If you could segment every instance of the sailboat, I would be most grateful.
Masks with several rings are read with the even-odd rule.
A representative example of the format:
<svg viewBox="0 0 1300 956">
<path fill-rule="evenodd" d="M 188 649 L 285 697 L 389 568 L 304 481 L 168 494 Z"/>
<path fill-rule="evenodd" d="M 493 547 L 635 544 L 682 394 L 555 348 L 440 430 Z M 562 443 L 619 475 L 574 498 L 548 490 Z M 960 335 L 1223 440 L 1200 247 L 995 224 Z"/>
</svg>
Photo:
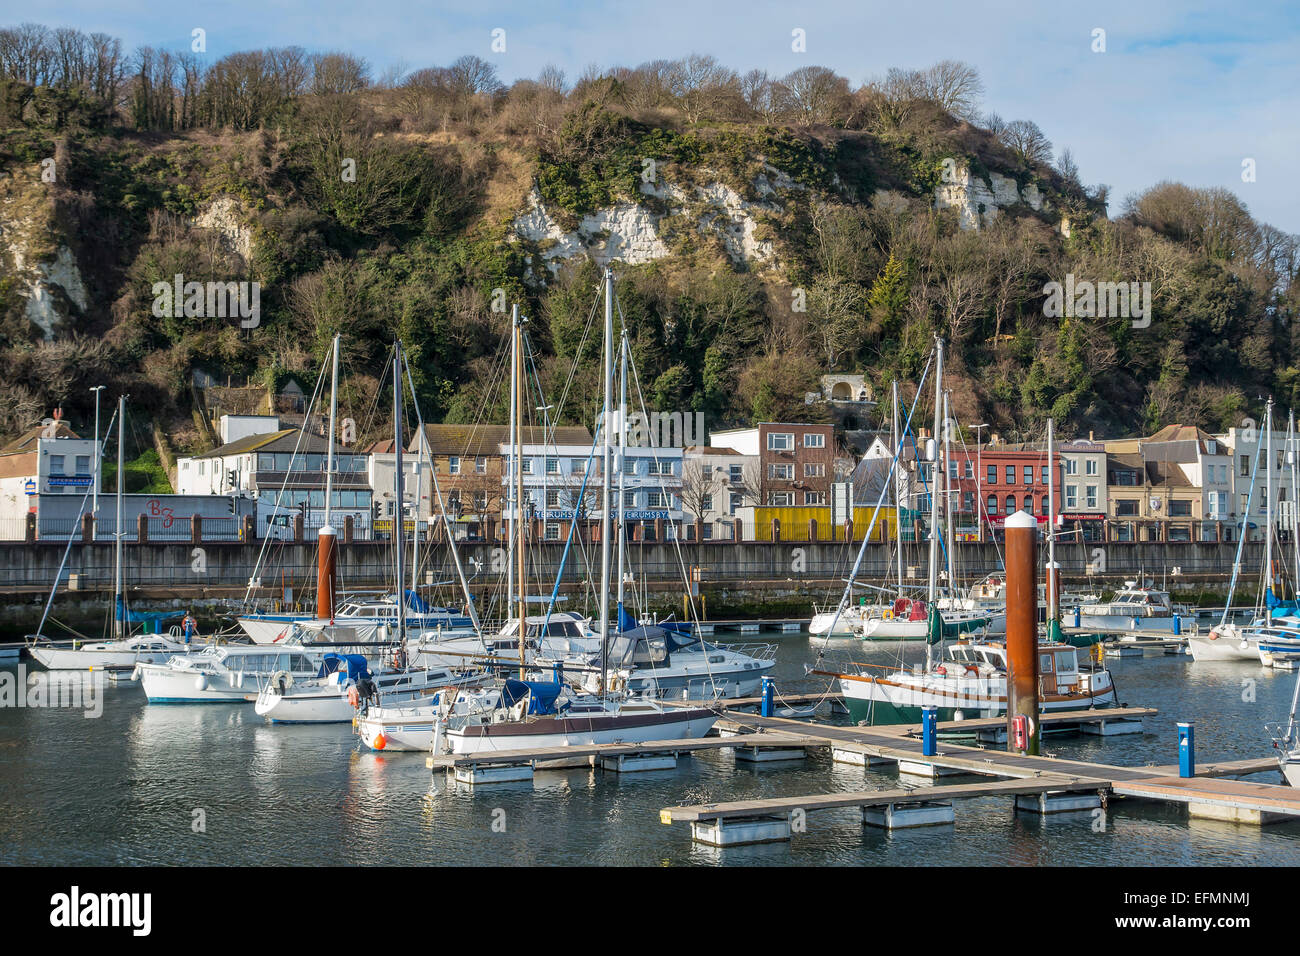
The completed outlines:
<svg viewBox="0 0 1300 956">
<path fill-rule="evenodd" d="M 432 750 L 461 754 L 525 748 L 689 738 L 705 736 L 718 717 L 713 710 L 702 707 L 668 707 L 654 700 L 611 695 L 609 679 L 611 629 L 613 506 L 612 470 L 618 463 L 613 450 L 614 386 L 613 273 L 607 266 L 604 273 L 605 336 L 604 345 L 604 395 L 601 437 L 602 464 L 601 575 L 599 595 L 600 679 L 596 693 L 576 693 L 559 681 L 529 681 L 525 679 L 523 638 L 526 632 L 522 522 L 517 520 L 519 571 L 520 679 L 506 681 L 503 685 L 476 692 L 462 691 L 454 697 L 443 691 L 434 722 Z M 522 448 L 518 391 L 512 398 L 517 508 L 522 502 Z M 515 310 L 513 347 L 516 363 L 522 363 L 522 323 Z M 522 364 L 518 365 L 517 383 L 522 381 Z"/>
<path fill-rule="evenodd" d="M 54 645 L 41 634 L 67 558 L 66 550 L 36 633 L 27 637 L 27 651 L 38 663 L 50 670 L 101 670 L 115 668 L 130 668 L 141 662 L 165 661 L 176 655 L 185 655 L 198 649 L 200 645 L 188 643 L 175 636 L 156 634 L 128 635 L 129 612 L 126 607 L 123 574 L 123 502 L 125 395 L 119 398 L 116 422 L 118 437 L 118 458 L 116 480 L 116 518 L 114 538 L 114 615 L 110 640 L 76 643 L 69 647 Z M 110 421 L 109 433 L 114 429 Z"/>
<path fill-rule="evenodd" d="M 940 721 L 1004 715 L 1007 705 L 1007 655 L 1004 641 L 960 641 L 944 648 L 945 627 L 936 603 L 941 521 L 940 506 L 942 496 L 936 493 L 931 499 L 931 517 L 926 659 L 924 667 L 901 669 L 882 675 L 863 665 L 841 671 L 812 670 L 814 674 L 837 678 L 852 720 L 860 723 L 883 724 L 919 722 L 923 708 L 936 707 Z M 1039 707 L 1044 711 L 1113 706 L 1117 701 L 1113 680 L 1105 667 L 1082 666 L 1076 648 L 1054 640 L 1050 621 L 1047 641 L 1039 641 L 1040 676 Z M 942 400 L 943 341 L 936 340 L 935 430 L 938 435 Z M 1008 518 L 1008 525 L 1018 519 L 1037 527 L 1034 517 L 1021 512 Z M 937 448 L 928 457 L 938 465 Z M 937 660 L 933 652 L 935 645 L 941 647 Z"/>
<path fill-rule="evenodd" d="M 1260 638 L 1276 632 L 1265 613 L 1271 617 L 1274 598 L 1273 585 L 1273 505 L 1272 416 L 1273 402 L 1271 397 L 1266 404 L 1265 425 L 1265 440 L 1257 445 L 1256 463 L 1252 473 L 1228 598 L 1220 622 L 1205 635 L 1189 635 L 1188 648 L 1195 661 L 1260 661 Z M 1229 620 L 1243 552 L 1261 453 L 1265 456 L 1266 485 L 1265 489 L 1266 521 L 1264 530 L 1265 554 L 1260 595 L 1256 605 L 1256 616 L 1249 626 L 1241 626 Z"/>
</svg>

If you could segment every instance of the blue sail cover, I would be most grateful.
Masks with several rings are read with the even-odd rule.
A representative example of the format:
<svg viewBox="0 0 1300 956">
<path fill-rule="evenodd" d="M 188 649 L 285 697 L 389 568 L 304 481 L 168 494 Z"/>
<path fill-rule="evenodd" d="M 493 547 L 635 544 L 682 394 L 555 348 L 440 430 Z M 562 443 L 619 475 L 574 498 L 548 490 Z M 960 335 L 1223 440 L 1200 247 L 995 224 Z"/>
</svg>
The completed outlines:
<svg viewBox="0 0 1300 956">
<path fill-rule="evenodd" d="M 523 681 L 508 678 L 502 691 L 502 705 L 508 707 L 529 696 L 528 714 L 533 715 L 556 714 L 555 702 L 564 686 L 557 682 Z"/>
<path fill-rule="evenodd" d="M 626 631 L 634 629 L 638 626 L 638 623 L 633 615 L 620 603 L 618 606 L 618 632 Z"/>
<path fill-rule="evenodd" d="M 148 625 L 154 625 L 161 622 L 185 617 L 186 612 L 182 610 L 174 611 L 148 612 L 129 610 L 124 611 L 123 600 L 119 597 L 115 603 L 115 613 L 117 621 L 126 621 L 130 623 L 144 623 Z M 155 634 L 156 628 L 151 626 L 146 628 L 146 632 Z"/>
<path fill-rule="evenodd" d="M 406 589 L 405 594 L 408 609 L 418 614 L 426 614 L 430 610 L 427 604 L 414 590 Z"/>
<path fill-rule="evenodd" d="M 363 655 L 355 654 L 340 655 L 331 653 L 324 655 L 317 677 L 324 677 L 343 668 L 349 678 L 356 680 L 371 676 L 366 659 Z"/>
</svg>

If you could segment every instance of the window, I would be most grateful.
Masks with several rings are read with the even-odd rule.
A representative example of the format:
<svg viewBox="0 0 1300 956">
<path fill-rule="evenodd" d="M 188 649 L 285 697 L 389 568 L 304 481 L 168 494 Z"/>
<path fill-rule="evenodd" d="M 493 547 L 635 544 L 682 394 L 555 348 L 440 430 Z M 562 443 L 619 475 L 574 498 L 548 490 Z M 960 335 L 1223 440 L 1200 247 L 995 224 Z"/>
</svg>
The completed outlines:
<svg viewBox="0 0 1300 956">
<path fill-rule="evenodd" d="M 1095 485 L 1086 485 L 1086 504 L 1087 508 L 1094 510 L 1098 508 L 1098 494 L 1099 486 Z"/>
<path fill-rule="evenodd" d="M 652 491 L 647 492 L 647 506 L 653 509 L 668 507 L 668 496 L 661 491 Z"/>
<path fill-rule="evenodd" d="M 1034 475 L 1033 466 L 1025 465 L 1023 468 L 1023 480 L 1025 484 L 1032 484 L 1034 480 Z"/>
<path fill-rule="evenodd" d="M 1040 483 L 1047 484 L 1049 481 L 1049 466 L 1045 465 L 1041 467 Z"/>
<path fill-rule="evenodd" d="M 636 473 L 636 460 L 630 457 L 625 457 L 623 463 L 623 474 L 629 476 L 634 476 Z"/>
<path fill-rule="evenodd" d="M 1114 483 L 1119 486 L 1138 486 L 1138 480 L 1136 471 L 1124 469 L 1122 470 L 1116 470 L 1114 474 L 1115 478 Z"/>
<path fill-rule="evenodd" d="M 988 514 L 993 515 L 998 514 L 998 499 L 996 495 L 990 494 L 987 498 L 986 506 Z"/>
<path fill-rule="evenodd" d="M 1065 474 L 1068 476 L 1077 474 L 1077 458 L 1064 458 L 1065 470 Z"/>
<path fill-rule="evenodd" d="M 587 470 L 588 460 L 584 459 L 575 458 L 570 460 L 570 465 L 571 473 L 577 475 L 585 475 Z"/>
<path fill-rule="evenodd" d="M 803 438 L 803 444 L 804 448 L 825 448 L 825 435 L 818 433 L 804 433 Z"/>
<path fill-rule="evenodd" d="M 1249 455 L 1240 455 L 1240 476 L 1248 476 L 1250 471 L 1249 462 Z"/>
<path fill-rule="evenodd" d="M 198 460 L 198 476 L 204 476 L 205 472 L 205 466 L 206 462 L 203 460 Z"/>
<path fill-rule="evenodd" d="M 768 464 L 768 478 L 774 480 L 793 480 L 794 476 L 794 466 L 790 464 Z"/>
<path fill-rule="evenodd" d="M 625 491 L 623 497 L 623 508 L 636 508 L 636 491 Z"/>
<path fill-rule="evenodd" d="M 1192 514 L 1192 502 L 1189 500 L 1170 500 L 1169 505 L 1169 515 L 1172 517 L 1190 517 Z"/>
<path fill-rule="evenodd" d="M 450 456 L 448 460 L 448 470 L 450 475 L 460 475 L 460 460 L 458 456 Z"/>
<path fill-rule="evenodd" d="M 560 539 L 561 535 L 561 527 L 559 523 L 550 522 L 546 524 L 545 531 L 545 540 L 555 541 Z"/>
<path fill-rule="evenodd" d="M 672 476 L 674 473 L 672 460 L 655 458 L 648 461 L 648 471 L 649 475 Z"/>
<path fill-rule="evenodd" d="M 522 474 L 527 475 L 533 474 L 533 460 L 530 458 L 524 458 L 522 462 Z"/>
<path fill-rule="evenodd" d="M 1220 464 L 1220 483 L 1228 483 L 1228 464 Z"/>
<path fill-rule="evenodd" d="M 1042 496 L 1040 502 L 1040 514 L 1045 515 L 1049 515 L 1049 500 L 1048 496 Z"/>
<path fill-rule="evenodd" d="M 1245 493 L 1239 494 L 1240 504 L 1240 512 L 1244 515 L 1248 514 L 1249 499 L 1249 495 Z"/>
<path fill-rule="evenodd" d="M 825 493 L 821 492 L 804 492 L 804 505 L 809 506 L 824 505 L 826 502 L 825 497 Z"/>
<path fill-rule="evenodd" d="M 733 464 L 729 466 L 729 479 L 731 483 L 741 483 L 743 480 L 743 466 L 738 464 Z"/>
<path fill-rule="evenodd" d="M 1028 514 L 1034 514 L 1034 499 L 1032 495 L 1025 495 L 1023 498 L 1023 510 Z"/>
<path fill-rule="evenodd" d="M 1137 516 L 1139 512 L 1137 499 L 1120 499 L 1116 501 L 1115 515 L 1120 516 Z"/>
<path fill-rule="evenodd" d="M 76 474 L 87 474 L 90 470 L 90 458 L 87 454 L 80 456 L 76 456 L 75 460 Z"/>
<path fill-rule="evenodd" d="M 713 540 L 713 527 L 711 523 L 702 524 L 702 540 Z"/>
<path fill-rule="evenodd" d="M 1065 507 L 1068 509 L 1074 509 L 1078 507 L 1078 486 L 1073 484 L 1065 486 Z"/>
<path fill-rule="evenodd" d="M 701 496 L 700 501 L 701 510 L 706 512 L 713 510 L 713 498 L 712 494 L 705 494 Z"/>
<path fill-rule="evenodd" d="M 767 449 L 780 451 L 793 449 L 794 441 L 794 435 L 791 433 L 769 433 L 767 436 Z"/>
<path fill-rule="evenodd" d="M 1014 495 L 1008 495 L 1005 500 L 1006 512 L 1007 516 L 1013 514 L 1016 510 L 1016 499 Z"/>
<path fill-rule="evenodd" d="M 560 507 L 560 491 L 552 489 L 547 489 L 545 495 L 545 504 L 547 509 L 555 509 Z"/>
<path fill-rule="evenodd" d="M 963 511 L 967 513 L 973 512 L 975 507 L 975 497 L 974 492 L 968 492 L 963 492 Z"/>
<path fill-rule="evenodd" d="M 713 465 L 706 463 L 700 465 L 701 479 L 707 482 L 713 481 L 712 480 Z"/>
<path fill-rule="evenodd" d="M 964 477 L 970 479 L 974 477 L 974 464 L 968 457 L 964 463 Z"/>
<path fill-rule="evenodd" d="M 556 475 L 560 474 L 559 462 L 558 458 L 548 457 L 545 460 L 545 473 L 548 475 Z"/>
<path fill-rule="evenodd" d="M 1005 472 L 1006 484 L 1016 484 L 1016 469 L 1014 465 L 1007 465 L 1005 468 Z"/>
<path fill-rule="evenodd" d="M 793 493 L 771 493 L 769 497 L 770 506 L 791 506 L 793 503 Z"/>
<path fill-rule="evenodd" d="M 736 514 L 737 509 L 743 506 L 743 498 L 741 494 L 735 493 L 731 493 L 729 503 L 729 514 L 733 516 Z"/>
<path fill-rule="evenodd" d="M 815 463 L 804 463 L 804 467 L 803 471 L 804 477 L 823 477 L 825 474 L 825 464 L 819 462 Z"/>
<path fill-rule="evenodd" d="M 1213 492 L 1208 497 L 1209 513 L 1207 517 L 1214 519 L 1221 519 L 1226 517 L 1226 513 L 1228 496 L 1226 492 Z"/>
<path fill-rule="evenodd" d="M 997 484 L 997 465 L 989 465 L 987 468 L 987 484 Z"/>
<path fill-rule="evenodd" d="M 1098 463 L 1096 459 L 1088 459 L 1085 463 L 1085 474 L 1088 476 L 1096 476 L 1098 473 Z"/>
<path fill-rule="evenodd" d="M 64 475 L 64 469 L 65 457 L 62 455 L 50 455 L 49 475 L 60 476 Z"/>
<path fill-rule="evenodd" d="M 950 480 L 956 480 L 958 477 L 958 461 L 951 459 L 948 462 L 948 476 Z"/>
<path fill-rule="evenodd" d="M 477 456 L 475 460 L 475 474 L 486 474 L 487 466 L 487 460 L 485 456 Z"/>
</svg>

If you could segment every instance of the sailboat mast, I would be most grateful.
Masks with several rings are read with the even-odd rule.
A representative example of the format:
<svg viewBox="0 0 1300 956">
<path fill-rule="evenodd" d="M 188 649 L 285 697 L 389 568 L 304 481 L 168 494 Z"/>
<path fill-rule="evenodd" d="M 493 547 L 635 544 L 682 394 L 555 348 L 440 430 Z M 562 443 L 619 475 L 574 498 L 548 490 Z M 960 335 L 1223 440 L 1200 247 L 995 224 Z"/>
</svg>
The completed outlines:
<svg viewBox="0 0 1300 956">
<path fill-rule="evenodd" d="M 525 542 L 523 515 L 524 502 L 523 493 L 522 401 L 525 390 L 522 357 L 522 322 L 516 305 L 513 309 L 514 341 L 513 348 L 515 363 L 513 377 L 516 383 L 514 437 L 515 462 L 516 532 L 516 552 L 519 602 L 518 607 L 519 633 L 519 677 L 522 681 L 525 676 L 525 658 L 527 631 L 526 613 Z"/>
<path fill-rule="evenodd" d="M 903 560 L 901 530 L 901 511 L 905 505 L 905 496 L 902 492 L 904 487 L 902 469 L 897 470 L 895 482 L 895 528 L 898 583 L 898 595 L 900 599 L 904 597 L 903 586 Z M 895 457 L 901 460 L 901 446 L 902 438 L 899 432 L 899 404 L 898 383 L 896 379 L 892 383 L 893 411 L 892 409 L 891 437 Z"/>
<path fill-rule="evenodd" d="M 953 526 L 954 507 L 950 496 L 952 492 L 949 483 L 951 479 L 951 440 L 950 391 L 944 390 L 943 434 L 943 443 L 944 505 L 948 545 L 946 554 L 948 571 L 948 587 L 950 595 L 955 597 L 957 592 L 957 576 L 955 538 Z"/>
<path fill-rule="evenodd" d="M 324 506 L 324 525 L 331 526 L 333 478 L 335 469 L 335 426 L 337 411 L 338 374 L 340 345 L 340 335 L 333 337 L 332 350 L 331 392 L 327 448 L 326 483 Z"/>
<path fill-rule="evenodd" d="M 395 577 L 397 588 L 397 636 L 399 649 L 405 649 L 406 613 L 406 601 L 404 593 L 403 552 L 404 504 L 404 486 L 402 440 L 402 353 L 399 341 L 395 341 L 393 369 L 394 381 L 394 431 L 395 465 L 394 488 L 396 499 L 394 523 L 395 563 Z"/>
<path fill-rule="evenodd" d="M 626 477 L 627 394 L 628 346 L 625 328 L 620 335 L 620 351 L 621 361 L 619 410 L 618 421 L 618 453 L 616 457 L 616 465 L 619 471 L 619 478 L 617 534 L 617 560 L 616 564 L 618 576 L 617 593 L 617 605 L 618 611 L 616 627 L 621 628 L 623 612 L 625 588 L 624 583 L 625 573 L 626 522 L 624 512 Z"/>
<path fill-rule="evenodd" d="M 601 671 L 600 692 L 605 693 L 608 663 L 609 611 L 611 548 L 611 498 L 612 484 L 610 470 L 612 459 L 610 435 L 613 400 L 613 287 L 612 270 L 607 266 L 604 273 L 605 285 L 605 337 L 603 357 L 603 374 L 602 475 L 601 566 L 600 613 L 601 655 Z"/>
<path fill-rule="evenodd" d="M 336 335 L 332 342 L 330 411 L 328 424 L 326 478 L 324 505 L 324 522 L 318 530 L 317 585 L 317 620 L 333 620 L 336 591 L 337 557 L 337 538 L 331 522 L 334 471 L 335 467 L 335 442 L 340 344 L 340 335 Z"/>
<path fill-rule="evenodd" d="M 1288 433 L 1288 456 L 1292 483 L 1291 488 L 1291 534 L 1294 551 L 1293 580 L 1293 599 L 1300 603 L 1300 533 L 1300 500 L 1296 500 L 1300 492 L 1300 484 L 1297 480 L 1297 458 L 1295 446 L 1295 418 L 1293 410 L 1289 410 Z"/>
<path fill-rule="evenodd" d="M 1273 576 L 1272 545 L 1273 533 L 1273 512 L 1274 492 L 1273 487 L 1272 414 L 1273 402 L 1271 398 L 1267 401 L 1265 425 L 1266 429 L 1265 441 L 1266 445 L 1266 500 L 1265 555 L 1264 569 L 1266 577 L 1265 590 L 1262 600 L 1266 609 L 1268 594 L 1272 590 Z"/>
<path fill-rule="evenodd" d="M 1054 492 L 1055 484 L 1054 451 L 1054 420 L 1049 417 L 1047 421 L 1048 502 L 1048 525 L 1047 530 L 1048 558 L 1046 582 L 1047 588 L 1047 614 L 1050 619 L 1059 619 L 1060 613 L 1060 576 L 1056 561 L 1056 525 Z"/>
<path fill-rule="evenodd" d="M 932 619 L 937 612 L 936 606 L 940 516 L 940 477 L 938 473 L 938 438 L 941 422 L 943 399 L 942 383 L 944 346 L 941 338 L 936 337 L 936 367 L 934 409 L 934 432 L 931 441 L 935 450 L 932 459 L 930 537 L 927 600 L 927 620 Z M 932 661 L 932 645 L 927 638 L 926 647 L 926 666 L 927 672 Z"/>
<path fill-rule="evenodd" d="M 114 574 L 115 614 L 115 638 L 123 641 L 126 637 L 126 611 L 124 598 L 122 562 L 123 554 L 123 491 L 125 416 L 125 396 L 120 396 L 118 411 L 118 437 L 116 487 L 116 509 Z"/>
</svg>

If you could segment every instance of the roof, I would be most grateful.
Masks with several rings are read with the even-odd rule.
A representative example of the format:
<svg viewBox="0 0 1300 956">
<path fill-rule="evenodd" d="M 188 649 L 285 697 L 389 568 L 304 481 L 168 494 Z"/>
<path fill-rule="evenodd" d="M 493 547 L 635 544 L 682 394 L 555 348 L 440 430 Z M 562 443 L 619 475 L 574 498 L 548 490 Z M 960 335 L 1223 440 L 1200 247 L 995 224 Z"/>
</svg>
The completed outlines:
<svg viewBox="0 0 1300 956">
<path fill-rule="evenodd" d="M 285 429 L 276 432 L 247 436 L 192 457 L 202 459 L 234 456 L 254 451 L 293 453 L 296 449 L 300 453 L 324 453 L 328 451 L 327 439 L 309 432 L 304 433 L 297 429 Z"/>
<path fill-rule="evenodd" d="M 1195 426 L 1190 426 L 1176 424 L 1165 427 L 1146 439 L 1147 442 L 1178 441 L 1189 441 L 1212 442 L 1217 440 L 1212 435 Z"/>
<path fill-rule="evenodd" d="M 431 455 L 484 456 L 496 456 L 500 454 L 499 446 L 510 442 L 510 425 L 494 425 L 424 424 L 424 434 Z M 541 426 L 524 426 L 522 430 L 523 444 L 572 445 L 590 445 L 594 439 L 587 426 L 558 426 L 548 429 Z M 412 438 L 408 451 L 419 451 L 419 437 Z"/>
<path fill-rule="evenodd" d="M 687 454 L 702 455 L 731 456 L 741 456 L 741 453 L 734 449 L 729 447 L 715 446 L 686 446 L 684 450 Z M 745 457 L 755 457 L 753 456 L 742 456 Z"/>
<path fill-rule="evenodd" d="M 0 448 L 0 455 L 28 452 L 35 449 L 37 441 L 42 438 L 67 438 L 76 439 L 80 438 L 65 422 L 57 421 L 52 435 L 45 434 L 47 426 L 43 424 L 36 425 L 8 444 Z"/>
</svg>

